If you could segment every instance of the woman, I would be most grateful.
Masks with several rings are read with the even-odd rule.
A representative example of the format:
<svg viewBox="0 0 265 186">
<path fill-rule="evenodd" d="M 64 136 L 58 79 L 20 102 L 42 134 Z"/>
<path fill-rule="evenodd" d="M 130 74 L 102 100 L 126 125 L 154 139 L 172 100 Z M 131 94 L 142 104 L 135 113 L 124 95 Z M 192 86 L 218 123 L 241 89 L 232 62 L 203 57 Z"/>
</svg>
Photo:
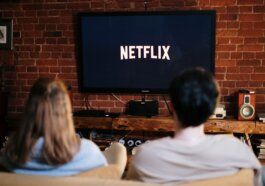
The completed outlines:
<svg viewBox="0 0 265 186">
<path fill-rule="evenodd" d="M 106 159 L 97 146 L 91 141 L 84 139 L 79 139 L 76 134 L 74 128 L 72 114 L 71 105 L 67 90 L 65 86 L 62 82 L 57 80 L 53 81 L 46 79 L 38 79 L 31 89 L 27 103 L 23 121 L 20 126 L 19 130 L 10 138 L 4 151 L 4 155 L 1 159 L 1 163 L 4 168 L 12 172 L 23 174 L 50 175 L 51 176 L 67 176 L 77 174 L 98 167 L 103 166 L 107 164 Z"/>
</svg>

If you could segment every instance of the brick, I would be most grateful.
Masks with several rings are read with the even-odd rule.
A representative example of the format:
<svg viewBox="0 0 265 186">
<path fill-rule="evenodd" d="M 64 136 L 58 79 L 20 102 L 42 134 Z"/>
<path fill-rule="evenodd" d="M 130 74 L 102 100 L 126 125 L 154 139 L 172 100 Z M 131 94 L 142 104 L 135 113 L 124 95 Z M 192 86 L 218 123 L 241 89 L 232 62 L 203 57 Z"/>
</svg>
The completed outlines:
<svg viewBox="0 0 265 186">
<path fill-rule="evenodd" d="M 219 60 L 216 62 L 216 66 L 220 67 L 225 66 L 236 66 L 236 61 L 234 60 Z"/>
<path fill-rule="evenodd" d="M 36 64 L 35 60 L 31 59 L 19 59 L 18 63 L 21 65 L 25 65 L 26 66 L 31 65 L 32 66 L 36 65 Z"/>
<path fill-rule="evenodd" d="M 227 21 L 217 21 L 216 25 L 216 29 L 220 30 L 221 29 L 227 29 Z"/>
<path fill-rule="evenodd" d="M 39 23 L 55 23 L 53 24 L 61 23 L 61 19 L 58 17 L 40 17 L 39 19 Z"/>
<path fill-rule="evenodd" d="M 223 81 L 223 87 L 235 87 L 235 81 Z"/>
<path fill-rule="evenodd" d="M 253 67 L 240 67 L 239 70 L 240 68 L 239 72 L 242 73 L 252 73 L 253 71 Z"/>
<path fill-rule="evenodd" d="M 50 45 L 42 45 L 42 51 L 47 51 L 48 52 L 49 51 L 54 52 L 63 51 L 63 48 L 61 46 L 57 45 L 52 45 L 48 44 Z"/>
<path fill-rule="evenodd" d="M 217 59 L 230 59 L 230 53 L 228 52 L 218 52 L 217 55 Z"/>
<path fill-rule="evenodd" d="M 263 95 L 256 95 L 256 102 L 265 102 L 265 96 Z"/>
<path fill-rule="evenodd" d="M 255 53 L 247 52 L 243 52 L 243 59 L 254 59 L 255 55 Z"/>
<path fill-rule="evenodd" d="M 110 96 L 108 95 L 97 95 L 97 100 L 110 100 Z"/>
<path fill-rule="evenodd" d="M 30 53 L 26 51 L 22 51 L 24 52 L 19 52 L 18 55 L 18 57 L 22 59 L 23 58 L 29 58 L 30 57 Z M 0 55 L 1 55 L 1 54 L 0 53 Z"/>
<path fill-rule="evenodd" d="M 162 6 L 169 6 L 172 7 L 170 6 L 183 7 L 184 5 L 184 0 L 175 1 L 169 0 L 160 0 L 161 7 Z"/>
<path fill-rule="evenodd" d="M 239 7 L 237 6 L 228 6 L 227 9 L 227 13 L 234 13 L 238 14 L 239 10 Z"/>
<path fill-rule="evenodd" d="M 261 61 L 259 60 L 238 60 L 237 62 L 237 66 L 261 66 Z"/>
<path fill-rule="evenodd" d="M 261 37 L 259 38 L 258 39 L 258 43 L 265 43 L 265 37 Z"/>
<path fill-rule="evenodd" d="M 68 26 L 68 24 L 56 24 L 56 29 L 59 30 L 67 30 Z"/>
<path fill-rule="evenodd" d="M 242 52 L 231 52 L 231 59 L 243 59 L 243 57 Z"/>
<path fill-rule="evenodd" d="M 229 38 L 223 37 L 219 37 L 221 38 L 217 38 L 217 44 L 229 44 Z"/>
<path fill-rule="evenodd" d="M 76 79 L 77 78 L 77 74 L 72 73 L 68 73 L 66 74 L 60 73 L 58 76 L 58 78 L 63 79 Z"/>
<path fill-rule="evenodd" d="M 254 73 L 265 73 L 265 67 L 254 67 Z"/>
<path fill-rule="evenodd" d="M 249 85 L 249 81 L 240 81 L 236 82 L 236 87 L 240 88 L 241 87 L 248 87 Z"/>
<path fill-rule="evenodd" d="M 239 29 L 239 24 L 240 26 L 239 22 L 228 22 L 227 24 L 227 28 L 230 29 Z"/>
<path fill-rule="evenodd" d="M 226 67 L 227 69 L 227 73 L 235 73 L 239 72 L 239 68 L 237 67 Z"/>
<path fill-rule="evenodd" d="M 68 39 L 66 38 L 57 38 L 57 44 L 68 44 Z"/>
<path fill-rule="evenodd" d="M 251 80 L 257 80 L 264 81 L 265 79 L 265 73 L 261 74 L 256 74 L 258 73 L 254 74 L 251 74 Z"/>
<path fill-rule="evenodd" d="M 236 45 L 217 45 L 216 47 L 216 51 L 235 51 L 236 49 Z"/>
<path fill-rule="evenodd" d="M 37 79 L 38 78 L 38 74 L 36 73 L 18 73 L 18 78 L 21 79 Z"/>
<path fill-rule="evenodd" d="M 23 38 L 23 44 L 34 44 L 35 42 L 34 43 L 34 38 L 25 38 L 27 37 Z"/>
<path fill-rule="evenodd" d="M 23 30 L 31 31 L 34 30 L 34 24 L 23 24 Z"/>
<path fill-rule="evenodd" d="M 36 66 L 28 66 L 27 68 L 27 72 L 37 72 L 38 70 Z"/>
<path fill-rule="evenodd" d="M 50 58 L 51 57 L 51 53 L 49 52 L 42 52 L 40 53 L 39 54 L 39 58 Z"/>
<path fill-rule="evenodd" d="M 255 22 L 254 25 L 254 29 L 265 29 L 265 21 L 261 22 Z"/>
<path fill-rule="evenodd" d="M 91 105 L 92 107 L 99 108 L 103 108 L 114 107 L 114 102 L 112 101 L 95 101 L 97 102 L 93 101 L 92 100 Z"/>
<path fill-rule="evenodd" d="M 26 72 L 26 67 L 25 66 L 21 66 L 17 65 L 15 68 L 16 72 Z"/>
<path fill-rule="evenodd" d="M 210 0 L 210 5 L 213 6 L 227 6 L 236 5 L 236 0 Z"/>
<path fill-rule="evenodd" d="M 250 78 L 250 74 L 226 74 L 226 79 L 233 80 L 249 80 Z"/>
<path fill-rule="evenodd" d="M 25 17 L 23 18 L 17 18 L 17 22 L 20 24 L 34 23 L 38 23 L 38 19 L 37 18 L 29 17 Z"/>
<path fill-rule="evenodd" d="M 61 71 L 60 72 L 60 67 L 50 67 L 50 72 L 53 73 L 60 73 Z"/>
<path fill-rule="evenodd" d="M 62 53 L 62 58 L 73 58 L 73 53 L 67 53 L 69 52 L 66 53 Z"/>
<path fill-rule="evenodd" d="M 262 5 L 263 4 L 263 0 L 238 0 L 237 3 L 239 5 L 254 5 L 261 4 Z"/>
<path fill-rule="evenodd" d="M 36 64 L 39 66 L 56 66 L 58 64 L 57 59 L 40 59 L 36 61 Z"/>
<path fill-rule="evenodd" d="M 61 52 L 52 52 L 51 55 L 52 58 L 61 58 Z"/>
<path fill-rule="evenodd" d="M 226 21 L 237 20 L 237 15 L 235 14 L 220 14 L 218 15 L 219 19 L 217 20 L 222 21 Z"/>
<path fill-rule="evenodd" d="M 263 14 L 240 14 L 238 18 L 239 18 L 239 21 L 258 21 L 263 20 Z"/>
<path fill-rule="evenodd" d="M 44 32 L 43 35 L 45 37 L 61 37 L 62 36 L 62 32 L 60 31 L 54 31 L 50 32 Z M 56 26 L 55 27 L 56 29 Z"/>
<path fill-rule="evenodd" d="M 58 11 L 59 10 L 66 9 L 66 4 L 62 3 L 56 3 L 48 4 L 50 3 L 45 3 L 43 6 L 44 9 L 53 10 L 57 10 Z"/>
<path fill-rule="evenodd" d="M 41 4 L 23 4 L 22 7 L 22 9 L 27 11 L 30 10 L 39 10 L 43 9 L 43 5 Z"/>
<path fill-rule="evenodd" d="M 256 45 L 250 44 L 246 44 L 244 45 L 238 45 L 238 51 L 263 51 L 263 45 Z"/>
<path fill-rule="evenodd" d="M 73 67 L 61 67 L 61 72 L 64 73 L 70 73 L 74 72 L 73 68 L 74 69 Z"/>
<path fill-rule="evenodd" d="M 215 77 L 217 80 L 224 80 L 225 76 L 225 74 L 217 74 L 216 72 Z"/>
<path fill-rule="evenodd" d="M 259 59 L 264 59 L 265 57 L 265 52 L 256 52 L 256 58 Z"/>
<path fill-rule="evenodd" d="M 55 38 L 46 38 L 45 41 L 46 44 L 56 44 L 57 43 L 57 39 Z"/>
<path fill-rule="evenodd" d="M 185 6 L 196 6 L 197 5 L 197 1 L 195 0 L 185 0 Z"/>
<path fill-rule="evenodd" d="M 240 13 L 252 13 L 253 11 L 253 6 L 240 6 L 239 9 Z"/>
<path fill-rule="evenodd" d="M 50 71 L 50 67 L 45 66 L 41 66 L 40 68 L 39 66 L 39 72 L 42 73 L 49 73 Z"/>
<path fill-rule="evenodd" d="M 239 30 L 238 32 L 238 36 L 243 36 L 252 37 L 256 37 L 254 36 L 258 37 L 263 35 L 263 30 Z"/>
<path fill-rule="evenodd" d="M 237 36 L 238 32 L 237 30 L 217 30 L 217 37 L 221 37 L 222 36 L 227 37 L 232 36 L 233 37 Z"/>
<path fill-rule="evenodd" d="M 263 6 L 254 6 L 253 9 L 254 13 L 264 13 L 265 11 L 265 6 L 263 3 Z"/>
<path fill-rule="evenodd" d="M 262 87 L 262 81 L 250 81 L 249 83 L 249 87 Z"/>
<path fill-rule="evenodd" d="M 258 43 L 258 39 L 256 38 L 245 38 L 244 41 L 245 44 L 253 44 Z"/>
</svg>

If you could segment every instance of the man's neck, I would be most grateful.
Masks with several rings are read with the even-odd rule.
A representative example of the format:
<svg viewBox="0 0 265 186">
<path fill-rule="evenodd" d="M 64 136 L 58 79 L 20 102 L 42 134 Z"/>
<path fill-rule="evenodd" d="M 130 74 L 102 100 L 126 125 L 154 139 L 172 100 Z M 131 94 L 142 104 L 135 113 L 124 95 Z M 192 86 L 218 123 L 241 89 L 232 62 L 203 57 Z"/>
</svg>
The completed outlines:
<svg viewBox="0 0 265 186">
<path fill-rule="evenodd" d="M 195 145 L 199 143 L 203 140 L 204 140 L 206 136 L 204 132 L 204 125 L 202 124 L 196 127 L 188 127 L 183 129 L 179 129 L 177 130 L 175 135 L 174 138 L 175 139 L 182 143 L 182 142 L 186 145 L 191 146 Z"/>
</svg>

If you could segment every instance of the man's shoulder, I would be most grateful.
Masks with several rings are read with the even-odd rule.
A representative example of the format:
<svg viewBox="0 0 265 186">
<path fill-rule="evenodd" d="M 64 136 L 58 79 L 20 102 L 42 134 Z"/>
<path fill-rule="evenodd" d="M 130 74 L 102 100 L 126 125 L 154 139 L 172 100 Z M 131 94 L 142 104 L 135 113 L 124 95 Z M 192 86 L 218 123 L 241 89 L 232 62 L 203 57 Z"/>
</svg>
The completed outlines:
<svg viewBox="0 0 265 186">
<path fill-rule="evenodd" d="M 163 151 L 164 147 L 167 147 L 169 142 L 170 142 L 171 138 L 169 137 L 163 137 L 165 138 L 155 139 L 157 140 L 152 140 L 148 141 L 141 145 L 140 145 L 138 149 L 139 149 L 137 154 L 141 156 L 142 155 L 152 154 L 157 152 L 158 151 Z"/>
<path fill-rule="evenodd" d="M 211 141 L 212 141 L 216 143 L 220 143 L 234 145 L 244 145 L 244 143 L 237 138 L 232 135 L 233 134 L 229 135 L 225 134 L 222 134 L 218 135 L 207 135 L 208 139 L 206 140 Z"/>
</svg>

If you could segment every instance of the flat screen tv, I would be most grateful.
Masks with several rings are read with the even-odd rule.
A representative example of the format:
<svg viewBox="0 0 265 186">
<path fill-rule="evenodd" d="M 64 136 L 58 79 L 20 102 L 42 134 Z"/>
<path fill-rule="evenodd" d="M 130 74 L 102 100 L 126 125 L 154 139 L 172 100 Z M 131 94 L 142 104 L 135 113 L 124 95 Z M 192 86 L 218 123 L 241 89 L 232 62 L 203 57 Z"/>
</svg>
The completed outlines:
<svg viewBox="0 0 265 186">
<path fill-rule="evenodd" d="M 82 92 L 122 92 L 167 93 L 170 81 L 175 76 L 184 70 L 194 67 L 202 67 L 214 73 L 215 47 L 215 11 L 176 11 L 174 12 L 130 12 L 108 13 L 81 13 L 78 15 L 79 31 L 79 56 L 80 64 L 79 68 L 80 78 L 80 87 Z"/>
</svg>

